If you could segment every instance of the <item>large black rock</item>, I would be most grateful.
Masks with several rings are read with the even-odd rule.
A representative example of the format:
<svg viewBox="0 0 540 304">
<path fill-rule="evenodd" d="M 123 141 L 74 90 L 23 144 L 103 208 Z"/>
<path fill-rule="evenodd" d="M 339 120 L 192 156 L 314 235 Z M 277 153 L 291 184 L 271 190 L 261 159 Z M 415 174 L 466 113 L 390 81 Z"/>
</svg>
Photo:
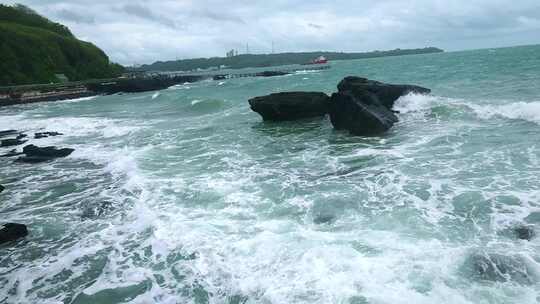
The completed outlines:
<svg viewBox="0 0 540 304">
<path fill-rule="evenodd" d="M 0 186 L 0 193 L 2 193 L 5 189 L 5 187 L 1 185 Z"/>
<path fill-rule="evenodd" d="M 335 129 L 340 130 L 347 130 L 355 135 L 366 136 L 370 136 L 377 135 L 386 131 L 392 127 L 394 123 L 398 121 L 397 116 L 390 110 L 381 104 L 369 93 L 357 94 L 349 92 L 338 92 L 331 95 L 330 110 L 330 119 Z"/>
<path fill-rule="evenodd" d="M 23 148 L 23 152 L 27 156 L 18 158 L 16 161 L 20 162 L 31 163 L 36 163 L 48 161 L 56 158 L 60 158 L 69 156 L 75 149 L 68 148 L 58 149 L 52 146 L 46 147 L 38 147 L 34 145 L 28 145 Z"/>
<path fill-rule="evenodd" d="M 19 239 L 28 235 L 27 227 L 25 225 L 21 224 L 11 223 L 6 223 L 8 224 L 4 224 L 2 229 L 0 229 L 0 244 L 1 244 Z"/>
<path fill-rule="evenodd" d="M 328 113 L 329 96 L 324 93 L 318 92 L 282 92 L 253 98 L 248 101 L 252 110 L 260 114 L 265 121 L 286 121 L 312 117 L 323 116 Z"/>
<path fill-rule="evenodd" d="M 341 81 L 338 85 L 338 92 L 351 92 L 355 95 L 362 95 L 369 94 L 374 99 L 391 110 L 395 102 L 400 97 L 410 93 L 429 94 L 431 90 L 420 86 L 412 85 L 388 84 L 364 78 L 352 76 L 348 76 Z"/>
<path fill-rule="evenodd" d="M 342 130 L 349 130 L 353 135 L 370 136 L 377 135 L 386 131 L 392 127 L 394 123 L 398 121 L 397 117 L 392 111 L 393 104 L 399 97 L 407 94 L 413 92 L 425 94 L 430 92 L 430 90 L 422 87 L 411 85 L 393 85 L 358 77 L 349 76 L 343 79 L 338 85 L 338 92 L 333 94 L 330 101 L 329 112 L 332 123 L 335 129 Z"/>
</svg>

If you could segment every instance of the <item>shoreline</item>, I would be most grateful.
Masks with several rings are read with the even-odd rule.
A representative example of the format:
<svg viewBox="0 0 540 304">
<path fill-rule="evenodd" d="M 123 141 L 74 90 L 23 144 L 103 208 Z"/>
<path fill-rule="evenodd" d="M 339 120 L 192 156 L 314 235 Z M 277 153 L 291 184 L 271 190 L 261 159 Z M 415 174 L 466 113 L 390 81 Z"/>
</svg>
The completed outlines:
<svg viewBox="0 0 540 304">
<path fill-rule="evenodd" d="M 312 70 L 314 71 L 330 69 L 331 65 L 322 65 L 324 66 L 305 67 L 298 69 L 291 69 L 260 71 L 251 73 L 229 73 L 225 74 L 213 73 L 196 75 L 174 74 L 163 74 L 154 76 L 92 80 L 84 82 L 78 82 L 58 84 L 27 85 L 8 87 L 0 87 L 0 107 L 23 104 L 52 101 L 57 101 L 95 96 L 104 95 L 110 95 L 118 93 L 137 93 L 151 91 L 163 90 L 175 85 L 190 83 L 206 80 L 220 80 L 244 77 L 271 77 L 287 75 L 302 70 Z"/>
</svg>

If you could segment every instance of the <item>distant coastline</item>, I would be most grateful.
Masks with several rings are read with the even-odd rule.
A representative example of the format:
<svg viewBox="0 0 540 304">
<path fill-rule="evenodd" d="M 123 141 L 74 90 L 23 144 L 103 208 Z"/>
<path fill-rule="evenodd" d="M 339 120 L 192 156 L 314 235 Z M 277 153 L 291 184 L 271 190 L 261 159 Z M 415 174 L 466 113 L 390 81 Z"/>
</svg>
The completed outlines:
<svg viewBox="0 0 540 304">
<path fill-rule="evenodd" d="M 444 50 L 434 47 L 427 47 L 416 49 L 398 49 L 386 51 L 379 51 L 352 53 L 334 52 L 308 52 L 288 53 L 266 54 L 244 54 L 228 57 L 199 58 L 157 62 L 130 69 L 136 71 L 193 71 L 199 69 L 216 69 L 221 67 L 231 69 L 252 68 L 278 66 L 298 64 L 303 64 L 309 62 L 315 58 L 321 56 L 326 57 L 329 61 L 361 59 L 419 54 L 438 53 L 444 52 Z"/>
</svg>

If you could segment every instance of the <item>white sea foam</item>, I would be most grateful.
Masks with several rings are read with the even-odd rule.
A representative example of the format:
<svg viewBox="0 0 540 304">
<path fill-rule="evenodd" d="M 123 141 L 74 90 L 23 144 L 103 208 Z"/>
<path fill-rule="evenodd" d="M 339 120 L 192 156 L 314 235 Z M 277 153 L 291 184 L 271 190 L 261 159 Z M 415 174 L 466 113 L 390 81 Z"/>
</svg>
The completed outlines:
<svg viewBox="0 0 540 304">
<path fill-rule="evenodd" d="M 469 108 L 470 106 L 480 118 L 485 119 L 490 119 L 494 117 L 501 117 L 511 119 L 517 119 L 524 120 L 540 124 L 540 102 L 515 102 L 502 105 L 483 105 L 469 104 Z"/>
</svg>

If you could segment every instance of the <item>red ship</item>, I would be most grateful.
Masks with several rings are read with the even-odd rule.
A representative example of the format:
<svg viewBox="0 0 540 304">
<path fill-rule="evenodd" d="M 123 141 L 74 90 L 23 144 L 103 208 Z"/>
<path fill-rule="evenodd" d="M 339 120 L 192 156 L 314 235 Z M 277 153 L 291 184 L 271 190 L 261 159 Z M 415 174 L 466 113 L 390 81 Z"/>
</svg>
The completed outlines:
<svg viewBox="0 0 540 304">
<path fill-rule="evenodd" d="M 308 63 L 303 64 L 306 65 L 324 64 L 327 64 L 328 62 L 327 58 L 323 56 L 321 56 L 317 58 Z"/>
</svg>

